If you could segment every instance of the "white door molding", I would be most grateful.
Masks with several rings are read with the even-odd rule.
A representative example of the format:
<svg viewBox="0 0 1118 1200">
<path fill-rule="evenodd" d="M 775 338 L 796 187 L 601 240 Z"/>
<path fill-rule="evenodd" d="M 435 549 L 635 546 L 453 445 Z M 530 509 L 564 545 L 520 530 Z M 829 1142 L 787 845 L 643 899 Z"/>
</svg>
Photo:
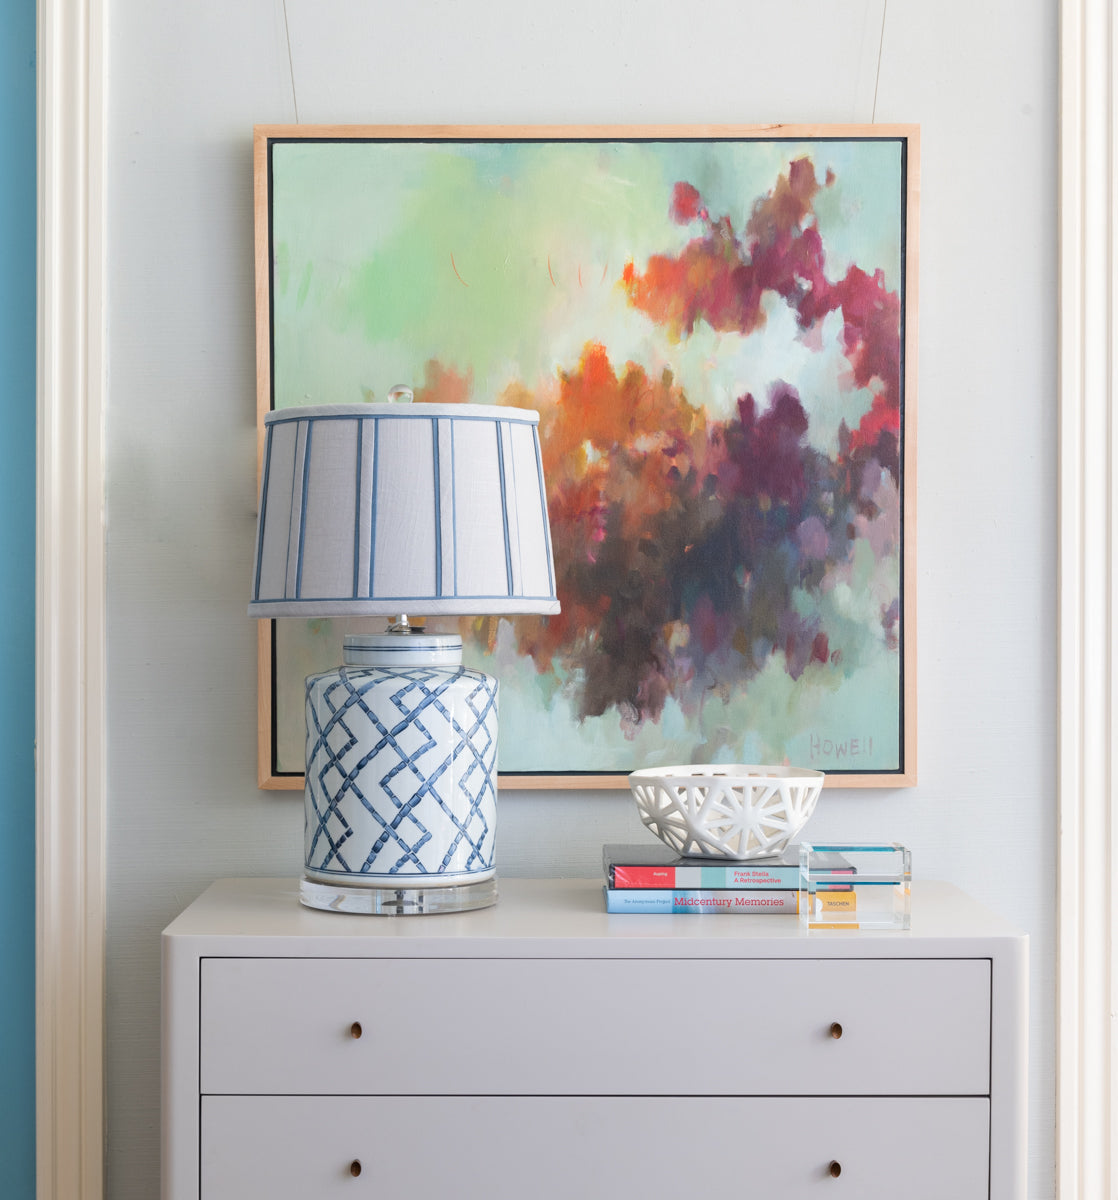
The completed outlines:
<svg viewBox="0 0 1118 1200">
<path fill-rule="evenodd" d="M 1060 309 L 1058 779 L 1057 1180 L 1061 1200 L 1118 1195 L 1118 1163 L 1112 1161 L 1111 1146 L 1118 1116 L 1115 1067 L 1115 959 L 1114 822 L 1115 650 L 1115 432 L 1112 410 L 1115 387 L 1115 266 L 1116 142 L 1114 21 L 1111 0 L 1063 0 L 1061 7 L 1060 150 Z"/>
<path fill-rule="evenodd" d="M 103 1193 L 103 1060 L 105 880 L 105 641 L 102 420 L 105 370 L 104 302 L 105 220 L 105 29 L 103 0 L 38 0 L 38 362 L 36 720 L 37 730 L 36 1063 L 37 1193 L 39 1200 L 100 1200 Z"/>
</svg>

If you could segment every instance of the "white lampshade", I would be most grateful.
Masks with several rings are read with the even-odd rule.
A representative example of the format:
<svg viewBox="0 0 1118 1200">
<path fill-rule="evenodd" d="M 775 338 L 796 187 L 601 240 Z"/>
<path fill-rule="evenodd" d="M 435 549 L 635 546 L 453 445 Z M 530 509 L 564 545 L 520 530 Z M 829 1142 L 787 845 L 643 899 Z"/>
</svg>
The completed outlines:
<svg viewBox="0 0 1118 1200">
<path fill-rule="evenodd" d="M 422 614 L 427 616 L 558 612 L 536 413 L 529 410 L 467 404 L 359 404 L 280 410 L 267 415 L 256 554 L 250 615 L 260 617 Z"/>
</svg>

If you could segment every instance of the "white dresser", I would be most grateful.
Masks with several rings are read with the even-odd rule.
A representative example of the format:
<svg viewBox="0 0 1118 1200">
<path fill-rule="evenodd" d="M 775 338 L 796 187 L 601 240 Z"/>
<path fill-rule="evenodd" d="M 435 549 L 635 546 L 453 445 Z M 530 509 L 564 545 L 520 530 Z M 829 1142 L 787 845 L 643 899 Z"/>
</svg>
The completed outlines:
<svg viewBox="0 0 1118 1200">
<path fill-rule="evenodd" d="M 726 1196 L 876 1200 L 1023 1200 L 1025 1193 L 1027 942 L 1026 937 L 947 884 L 914 883 L 910 933 L 801 932 L 795 916 L 606 915 L 596 882 L 502 879 L 498 906 L 464 914 L 383 919 L 316 912 L 299 906 L 297 881 L 255 879 L 217 882 L 168 927 L 163 938 L 163 1200 L 598 1200 L 627 1194 L 649 1200 Z"/>
</svg>

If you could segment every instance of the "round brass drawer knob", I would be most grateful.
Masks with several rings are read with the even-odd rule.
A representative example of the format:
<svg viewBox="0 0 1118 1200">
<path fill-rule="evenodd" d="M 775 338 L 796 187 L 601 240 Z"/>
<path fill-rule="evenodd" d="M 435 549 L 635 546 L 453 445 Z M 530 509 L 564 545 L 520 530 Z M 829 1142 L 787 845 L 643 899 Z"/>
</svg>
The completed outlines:
<svg viewBox="0 0 1118 1200">
<path fill-rule="evenodd" d="M 350 1030 L 350 1034 L 352 1038 L 357 1039 L 361 1038 L 363 1032 L 361 1023 L 356 1021 L 352 1023 Z"/>
<path fill-rule="evenodd" d="M 829 1032 L 830 1036 L 834 1039 L 840 1039 L 843 1034 L 843 1026 L 838 1022 L 834 1022 L 830 1025 Z"/>
<path fill-rule="evenodd" d="M 841 1175 L 842 1169 L 841 1164 L 836 1160 L 832 1160 L 828 1167 L 828 1173 L 833 1178 L 837 1178 Z"/>
<path fill-rule="evenodd" d="M 356 1159 L 351 1162 L 349 1169 L 351 1176 L 356 1177 L 360 1176 L 362 1172 L 362 1165 L 360 1160 Z"/>
</svg>

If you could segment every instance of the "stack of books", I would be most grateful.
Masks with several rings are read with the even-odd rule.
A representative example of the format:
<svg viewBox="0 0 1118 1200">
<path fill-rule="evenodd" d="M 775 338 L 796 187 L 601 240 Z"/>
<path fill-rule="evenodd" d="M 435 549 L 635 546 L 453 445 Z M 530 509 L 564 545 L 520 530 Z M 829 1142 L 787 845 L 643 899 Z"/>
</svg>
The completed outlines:
<svg viewBox="0 0 1118 1200">
<path fill-rule="evenodd" d="M 675 913 L 758 913 L 797 914 L 800 874 L 798 844 L 789 845 L 782 856 L 744 861 L 676 856 L 670 848 L 660 843 L 642 844 L 607 844 L 603 848 L 605 910 L 610 913 L 670 914 Z M 826 907 L 835 909 L 853 907 L 856 898 L 853 889 L 836 888 L 828 892 Z M 833 872 L 854 874 L 854 868 L 837 852 L 826 867 Z"/>
</svg>

